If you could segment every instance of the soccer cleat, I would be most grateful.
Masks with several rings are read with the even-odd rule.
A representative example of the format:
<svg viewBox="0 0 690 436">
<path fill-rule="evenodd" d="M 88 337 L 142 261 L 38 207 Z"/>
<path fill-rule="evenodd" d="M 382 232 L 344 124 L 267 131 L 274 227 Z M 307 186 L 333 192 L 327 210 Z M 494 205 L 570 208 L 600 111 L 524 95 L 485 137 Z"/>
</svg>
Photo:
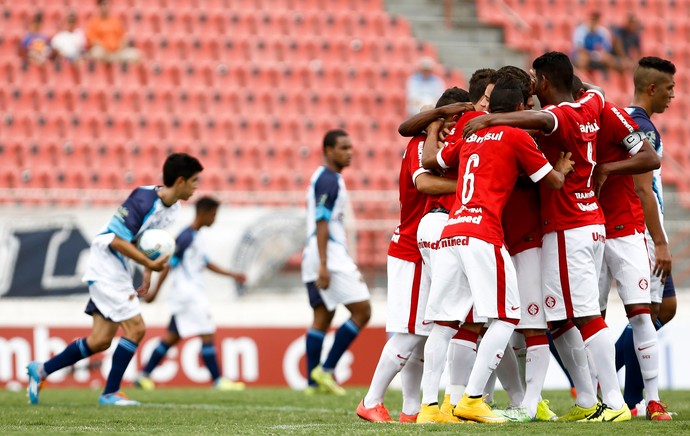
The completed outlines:
<svg viewBox="0 0 690 436">
<path fill-rule="evenodd" d="M 496 415 L 504 418 L 511 422 L 528 422 L 532 421 L 532 419 L 527 412 L 527 409 L 523 407 L 512 407 L 502 410 L 494 409 L 493 411 Z"/>
<path fill-rule="evenodd" d="M 325 393 L 323 389 L 319 386 L 318 385 L 316 386 L 309 386 L 304 390 L 304 394 L 307 396 L 319 395 Z"/>
<path fill-rule="evenodd" d="M 560 416 L 557 420 L 560 421 L 575 422 L 573 421 L 582 421 L 600 414 L 603 409 L 603 405 L 600 403 L 596 403 L 595 405 L 589 408 L 584 408 L 576 404 L 564 415 Z"/>
<path fill-rule="evenodd" d="M 373 408 L 366 408 L 364 404 L 362 399 L 356 409 L 356 414 L 361 418 L 368 421 L 373 422 L 393 422 L 388 411 L 383 403 L 376 404 Z"/>
<path fill-rule="evenodd" d="M 666 409 L 668 406 L 664 403 L 660 401 L 655 401 L 651 400 L 647 405 L 646 410 L 646 419 L 654 421 L 667 421 L 672 420 L 672 416 Z"/>
<path fill-rule="evenodd" d="M 224 378 L 219 378 L 214 384 L 214 389 L 221 391 L 241 391 L 245 390 L 246 385 L 242 382 L 237 382 Z"/>
<path fill-rule="evenodd" d="M 116 393 L 105 394 L 101 394 L 99 398 L 99 405 L 129 406 L 138 406 L 142 404 L 138 401 L 128 399 L 126 395 L 122 392 L 114 392 Z"/>
<path fill-rule="evenodd" d="M 550 421 L 557 420 L 558 418 L 557 414 L 550 409 L 549 404 L 549 400 L 542 400 L 538 402 L 537 407 L 536 415 L 534 419 L 536 421 Z"/>
<path fill-rule="evenodd" d="M 478 422 L 489 423 L 503 423 L 508 422 L 506 418 L 496 415 L 488 404 L 481 398 L 471 398 L 465 393 L 461 399 L 455 407 L 454 412 L 455 416 L 464 419 Z"/>
<path fill-rule="evenodd" d="M 408 415 L 404 413 L 400 412 L 399 422 L 402 423 L 416 423 L 418 418 L 419 413 L 412 415 Z"/>
<path fill-rule="evenodd" d="M 155 384 L 152 379 L 146 376 L 142 375 L 141 375 L 136 378 L 133 385 L 144 390 L 149 391 L 153 390 L 156 388 Z"/>
<path fill-rule="evenodd" d="M 345 395 L 346 393 L 345 389 L 338 385 L 336 381 L 334 380 L 333 375 L 323 370 L 321 366 L 319 365 L 312 370 L 310 375 L 312 379 L 328 393 L 340 396 Z"/>
<path fill-rule="evenodd" d="M 27 372 L 29 380 L 27 387 L 27 394 L 29 398 L 30 404 L 38 404 L 39 400 L 39 393 L 42 387 L 43 383 L 42 378 L 40 374 L 40 363 L 36 361 L 31 361 L 27 367 Z"/>
<path fill-rule="evenodd" d="M 579 421 L 580 422 L 619 422 L 630 421 L 632 417 L 630 410 L 625 402 L 620 409 L 612 409 L 603 403 L 598 412 L 586 418 Z"/>
<path fill-rule="evenodd" d="M 416 421 L 418 424 L 435 423 L 459 423 L 460 421 L 457 417 L 443 413 L 439 408 L 438 404 L 432 405 L 428 405 L 422 404 L 421 409 L 417 417 Z"/>
<path fill-rule="evenodd" d="M 453 416 L 454 407 L 451 403 L 450 398 L 450 394 L 445 394 L 444 396 L 444 400 L 440 408 L 441 413 L 444 413 L 448 415 Z"/>
</svg>

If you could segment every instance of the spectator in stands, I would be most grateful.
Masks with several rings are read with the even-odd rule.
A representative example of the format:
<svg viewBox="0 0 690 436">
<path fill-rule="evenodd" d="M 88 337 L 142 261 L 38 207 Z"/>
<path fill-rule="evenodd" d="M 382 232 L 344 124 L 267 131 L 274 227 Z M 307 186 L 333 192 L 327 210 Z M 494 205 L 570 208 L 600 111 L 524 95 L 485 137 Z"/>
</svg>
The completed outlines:
<svg viewBox="0 0 690 436">
<path fill-rule="evenodd" d="M 633 12 L 629 12 L 625 23 L 621 26 L 613 27 L 613 33 L 614 37 L 613 42 L 614 53 L 619 60 L 622 67 L 629 70 L 635 67 L 639 58 L 641 58 L 641 24 L 637 19 Z"/>
<path fill-rule="evenodd" d="M 606 74 L 609 69 L 617 67 L 613 54 L 613 46 L 611 33 L 606 27 L 600 24 L 601 15 L 596 11 L 591 13 L 589 21 L 581 24 L 576 27 L 573 37 L 574 51 L 574 62 L 577 67 L 588 71 L 596 69 L 602 70 Z"/>
<path fill-rule="evenodd" d="M 408 78 L 406 87 L 407 93 L 407 111 L 409 116 L 417 114 L 422 106 L 427 105 L 434 105 L 446 89 L 443 79 L 433 73 L 434 63 L 433 59 L 426 57 L 422 57 L 419 62 L 418 70 Z"/>
<path fill-rule="evenodd" d="M 128 46 L 125 40 L 125 30 L 124 23 L 118 18 L 110 15 L 109 10 L 109 0 L 97 0 L 99 11 L 97 15 L 91 17 L 87 25 L 87 38 L 90 48 L 89 54 L 93 59 L 102 60 L 108 62 L 121 62 L 126 63 L 137 62 L 140 57 L 140 52 L 136 48 Z"/>
<path fill-rule="evenodd" d="M 41 64 L 45 63 L 53 55 L 50 45 L 50 37 L 40 31 L 43 21 L 43 16 L 42 12 L 37 12 L 32 19 L 29 24 L 27 33 L 22 40 L 19 47 L 19 53 L 24 61 L 25 65 L 28 63 Z"/>
<path fill-rule="evenodd" d="M 79 59 L 85 52 L 87 42 L 86 37 L 82 29 L 77 28 L 77 17 L 75 13 L 71 12 L 65 19 L 64 29 L 54 35 L 51 41 L 51 47 L 59 57 L 73 62 Z"/>
</svg>

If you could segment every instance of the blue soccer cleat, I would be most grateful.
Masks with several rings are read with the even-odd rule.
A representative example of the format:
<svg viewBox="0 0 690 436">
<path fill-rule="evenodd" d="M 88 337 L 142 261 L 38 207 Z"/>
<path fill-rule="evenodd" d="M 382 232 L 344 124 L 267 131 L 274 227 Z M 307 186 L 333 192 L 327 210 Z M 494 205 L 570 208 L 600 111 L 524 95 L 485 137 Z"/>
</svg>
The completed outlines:
<svg viewBox="0 0 690 436">
<path fill-rule="evenodd" d="M 116 393 L 105 394 L 101 394 L 99 398 L 99 405 L 129 406 L 138 406 L 142 404 L 138 401 L 128 399 L 126 395 L 122 392 L 114 392 Z"/>
<path fill-rule="evenodd" d="M 30 404 L 38 404 L 39 400 L 39 393 L 43 383 L 39 368 L 41 364 L 37 361 L 32 361 L 27 367 L 27 372 L 29 379 L 27 389 L 27 393 L 29 398 Z"/>
</svg>

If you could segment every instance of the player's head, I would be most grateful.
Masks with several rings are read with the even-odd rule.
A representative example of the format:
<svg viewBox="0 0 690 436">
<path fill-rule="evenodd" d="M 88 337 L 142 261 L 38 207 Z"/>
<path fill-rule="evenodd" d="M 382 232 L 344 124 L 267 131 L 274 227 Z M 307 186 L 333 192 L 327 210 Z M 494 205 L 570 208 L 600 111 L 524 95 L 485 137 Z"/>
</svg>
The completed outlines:
<svg viewBox="0 0 690 436">
<path fill-rule="evenodd" d="M 214 223 L 218 209 L 220 204 L 219 201 L 212 197 L 208 196 L 204 196 L 197 200 L 195 207 L 196 207 L 196 218 L 202 226 L 210 226 Z"/>
<path fill-rule="evenodd" d="M 661 113 L 665 111 L 674 97 L 674 87 L 675 85 L 674 76 L 676 69 L 675 65 L 670 61 L 656 57 L 642 57 L 639 61 L 633 77 L 635 90 L 635 99 L 641 99 L 647 103 L 648 108 L 651 108 L 652 113 Z"/>
<path fill-rule="evenodd" d="M 475 106 L 475 110 L 487 110 L 491 91 L 495 82 L 495 76 L 496 72 L 494 69 L 486 68 L 477 70 L 473 73 L 469 81 L 469 92 L 470 100 Z"/>
<path fill-rule="evenodd" d="M 469 93 L 465 90 L 457 87 L 453 87 L 445 90 L 444 92 L 437 102 L 435 107 L 437 108 L 451 104 L 461 102 L 469 102 L 470 98 Z"/>
<path fill-rule="evenodd" d="M 573 99 L 578 100 L 582 97 L 586 90 L 585 91 L 585 86 L 580 78 L 576 75 L 574 75 L 573 78 L 572 93 Z"/>
<path fill-rule="evenodd" d="M 533 108 L 535 104 L 533 97 L 534 93 L 534 84 L 531 76 L 523 69 L 513 66 L 505 66 L 496 71 L 496 77 L 497 81 L 503 78 L 508 78 L 517 80 L 520 84 L 520 88 L 523 95 L 523 102 L 526 108 L 529 109 Z"/>
<path fill-rule="evenodd" d="M 198 186 L 199 180 L 199 174 L 204 168 L 197 159 L 185 153 L 173 153 L 166 158 L 163 167 L 163 182 L 166 187 L 173 188 L 177 191 L 177 198 L 184 200 L 190 198 Z"/>
<path fill-rule="evenodd" d="M 96 0 L 97 6 L 102 16 L 107 16 L 109 13 L 109 0 Z"/>
<path fill-rule="evenodd" d="M 352 157 L 352 151 L 353 147 L 351 139 L 345 131 L 340 129 L 335 129 L 327 132 L 323 140 L 323 151 L 327 164 L 329 164 L 338 172 L 350 165 Z"/>
<path fill-rule="evenodd" d="M 566 54 L 559 52 L 547 52 L 534 60 L 532 66 L 536 74 L 536 93 L 542 105 L 549 104 L 560 103 L 560 101 L 552 101 L 554 93 L 571 95 L 573 77 L 574 73 L 572 64 L 569 58 Z"/>
<path fill-rule="evenodd" d="M 38 33 L 40 29 L 43 22 L 43 14 L 40 10 L 34 14 L 34 15 L 29 23 L 29 29 L 33 32 Z"/>
<path fill-rule="evenodd" d="M 521 81 L 510 77 L 500 77 L 497 81 L 492 92 L 489 106 L 490 112 L 495 113 L 510 112 L 524 109 L 524 97 L 523 95 Z"/>
</svg>

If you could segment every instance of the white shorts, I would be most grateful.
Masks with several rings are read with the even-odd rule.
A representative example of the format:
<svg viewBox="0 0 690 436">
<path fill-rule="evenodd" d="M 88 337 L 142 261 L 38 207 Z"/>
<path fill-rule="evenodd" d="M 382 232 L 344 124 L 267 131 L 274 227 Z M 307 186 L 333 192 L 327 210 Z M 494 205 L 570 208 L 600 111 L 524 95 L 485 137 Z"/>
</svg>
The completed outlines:
<svg viewBox="0 0 690 436">
<path fill-rule="evenodd" d="M 459 236 L 442 240 L 433 260 L 432 281 L 425 319 L 433 321 L 458 321 L 465 322 L 474 306 L 476 316 L 488 318 L 505 318 L 520 319 L 520 301 L 515 270 L 505 247 L 498 247 L 477 238 Z M 475 323 L 483 320 L 474 319 Z"/>
<path fill-rule="evenodd" d="M 140 303 L 136 292 L 132 285 L 128 287 L 124 286 L 120 288 L 116 288 L 101 281 L 94 281 L 89 283 L 89 296 L 102 316 L 114 322 L 122 322 L 133 318 L 141 313 Z"/>
<path fill-rule="evenodd" d="M 513 263 L 516 271 L 518 286 L 520 297 L 520 305 L 521 311 L 520 322 L 515 329 L 547 329 L 547 324 L 543 306 L 542 285 L 541 262 L 541 248 L 536 247 L 521 252 L 511 257 Z"/>
<path fill-rule="evenodd" d="M 211 334 L 216 331 L 216 327 L 211 315 L 209 301 L 205 298 L 194 301 L 188 301 L 183 310 L 179 310 L 172 313 L 174 317 L 178 333 L 181 338 L 195 337 L 201 335 Z"/>
<path fill-rule="evenodd" d="M 661 303 L 663 298 L 664 285 L 661 281 L 661 277 L 657 276 L 651 272 L 654 266 L 656 261 L 655 254 L 655 245 L 647 229 L 645 233 L 645 237 L 647 246 L 648 255 L 650 263 L 650 297 L 652 303 Z"/>
<path fill-rule="evenodd" d="M 433 263 L 432 257 L 434 257 L 437 250 L 431 247 L 437 247 L 437 245 L 448 218 L 448 214 L 440 212 L 426 213 L 419 222 L 417 234 L 417 242 L 423 260 L 422 273 L 420 284 L 420 288 L 426 293 L 428 302 L 428 296 L 430 292 Z M 425 321 L 425 325 L 430 326 L 431 322 Z M 425 310 L 422 315 L 423 319 L 425 315 Z"/>
<path fill-rule="evenodd" d="M 360 272 L 357 270 L 348 272 L 332 271 L 330 274 L 330 287 L 324 290 L 316 288 L 312 282 L 306 285 L 310 294 L 309 296 L 312 307 L 321 303 L 326 307 L 328 311 L 334 311 L 338 304 L 346 305 L 369 300 L 370 294 L 367 286 Z M 317 295 L 313 295 L 315 288 Z M 312 285 L 312 289 L 310 289 L 310 284 Z"/>
<path fill-rule="evenodd" d="M 422 259 L 415 263 L 394 257 L 388 255 L 387 264 L 388 288 L 387 293 L 387 312 L 386 331 L 393 333 L 407 333 L 428 336 L 432 327 L 431 323 L 425 323 L 423 319 L 427 301 L 429 289 L 428 285 L 424 290 L 420 287 L 422 272 Z"/>
<path fill-rule="evenodd" d="M 599 282 L 600 307 L 602 311 L 606 309 L 612 280 L 616 281 L 618 292 L 624 305 L 635 304 L 650 304 L 650 266 L 644 234 L 636 233 L 635 234 L 606 240 L 604 256 Z"/>
<path fill-rule="evenodd" d="M 547 321 L 557 321 L 588 316 L 600 315 L 598 284 L 599 276 L 603 260 L 605 240 L 605 225 L 590 225 L 562 231 L 550 232 L 544 235 L 542 246 L 542 286 L 544 306 Z"/>
</svg>

